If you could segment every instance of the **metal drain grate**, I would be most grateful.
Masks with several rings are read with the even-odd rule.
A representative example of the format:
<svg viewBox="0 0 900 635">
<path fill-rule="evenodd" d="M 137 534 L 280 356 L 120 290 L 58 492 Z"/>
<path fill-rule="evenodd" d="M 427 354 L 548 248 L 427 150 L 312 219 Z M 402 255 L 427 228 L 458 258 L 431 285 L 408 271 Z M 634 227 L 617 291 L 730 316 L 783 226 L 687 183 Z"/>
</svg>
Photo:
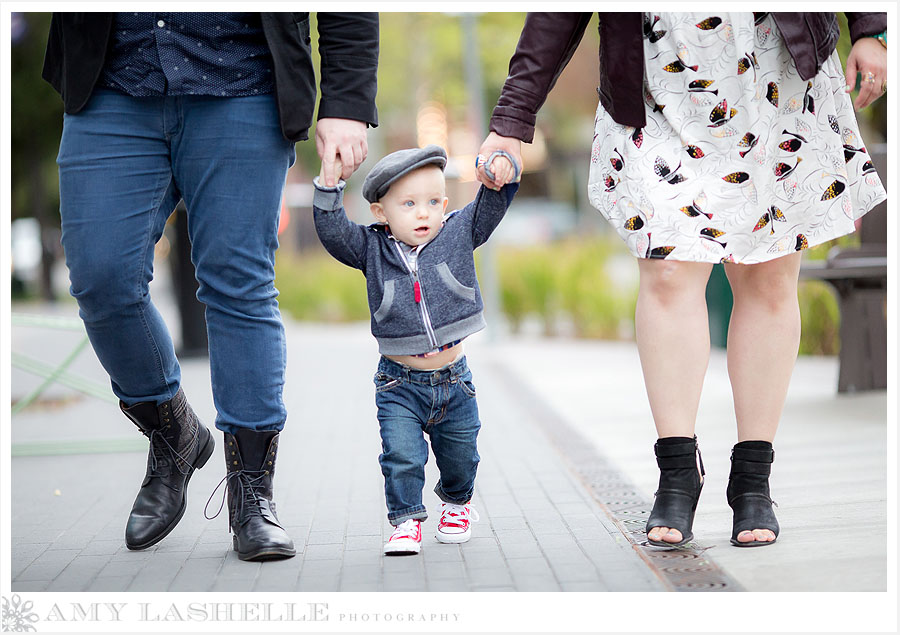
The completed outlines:
<svg viewBox="0 0 900 635">
<path fill-rule="evenodd" d="M 606 513 L 632 545 L 634 549 L 669 589 L 676 591 L 743 591 L 744 589 L 705 554 L 706 548 L 695 541 L 681 548 L 669 549 L 652 546 L 646 542 L 645 525 L 653 503 L 638 493 L 631 482 L 596 450 L 593 444 L 553 411 L 530 390 L 521 390 L 522 383 L 505 368 L 498 375 L 516 394 L 523 408 L 547 435 L 560 452 L 572 471 L 577 475 Z"/>
</svg>

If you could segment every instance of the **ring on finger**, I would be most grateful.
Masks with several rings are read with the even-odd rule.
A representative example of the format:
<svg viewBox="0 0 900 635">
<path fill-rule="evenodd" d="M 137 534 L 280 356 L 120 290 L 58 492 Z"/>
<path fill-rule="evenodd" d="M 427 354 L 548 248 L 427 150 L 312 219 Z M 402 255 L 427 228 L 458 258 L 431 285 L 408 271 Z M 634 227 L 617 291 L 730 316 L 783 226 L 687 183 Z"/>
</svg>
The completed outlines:
<svg viewBox="0 0 900 635">
<path fill-rule="evenodd" d="M 872 72 L 866 72 L 864 76 L 864 81 L 867 83 L 875 83 L 875 74 Z"/>
<path fill-rule="evenodd" d="M 885 79 L 882 83 L 881 87 L 881 91 L 882 93 L 886 93 L 887 89 L 887 80 Z"/>
</svg>

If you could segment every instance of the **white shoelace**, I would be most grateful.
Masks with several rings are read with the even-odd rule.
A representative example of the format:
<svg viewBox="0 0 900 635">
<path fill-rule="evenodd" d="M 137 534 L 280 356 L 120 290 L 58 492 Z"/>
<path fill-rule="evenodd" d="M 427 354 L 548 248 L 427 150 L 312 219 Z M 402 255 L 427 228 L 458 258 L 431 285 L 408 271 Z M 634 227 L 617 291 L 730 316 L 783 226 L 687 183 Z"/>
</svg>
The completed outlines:
<svg viewBox="0 0 900 635">
<path fill-rule="evenodd" d="M 418 532 L 418 524 L 416 520 L 412 519 L 409 519 L 397 526 L 396 526 L 389 540 L 395 540 L 405 538 L 416 539 Z"/>
<path fill-rule="evenodd" d="M 477 522 L 480 520 L 478 512 L 470 505 L 460 505 L 449 503 L 444 503 L 441 518 L 442 523 L 458 526 L 464 526 L 464 521 Z"/>
</svg>

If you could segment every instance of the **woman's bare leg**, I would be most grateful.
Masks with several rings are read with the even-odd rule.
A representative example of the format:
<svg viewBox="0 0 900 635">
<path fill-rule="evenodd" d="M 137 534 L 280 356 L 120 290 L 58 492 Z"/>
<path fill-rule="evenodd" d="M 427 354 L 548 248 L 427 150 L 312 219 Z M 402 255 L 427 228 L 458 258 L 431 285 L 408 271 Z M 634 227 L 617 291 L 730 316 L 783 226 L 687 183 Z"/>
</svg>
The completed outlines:
<svg viewBox="0 0 900 635">
<path fill-rule="evenodd" d="M 645 384 L 658 437 L 692 437 L 703 383 L 709 360 L 710 343 L 705 291 L 712 265 L 704 263 L 683 262 L 652 259 L 639 259 L 640 285 L 635 317 L 637 342 Z M 651 539 L 677 543 L 683 538 L 679 530 L 656 526 L 647 536 Z"/>
<path fill-rule="evenodd" d="M 734 293 L 734 306 L 729 327 L 727 356 L 728 370 L 733 392 L 739 442 L 756 440 L 772 442 L 781 416 L 798 350 L 800 337 L 800 316 L 797 291 L 801 254 L 796 253 L 763 263 L 751 265 L 726 264 L 725 269 Z M 743 531 L 737 538 L 742 542 L 775 540 L 775 535 L 770 530 Z"/>
</svg>

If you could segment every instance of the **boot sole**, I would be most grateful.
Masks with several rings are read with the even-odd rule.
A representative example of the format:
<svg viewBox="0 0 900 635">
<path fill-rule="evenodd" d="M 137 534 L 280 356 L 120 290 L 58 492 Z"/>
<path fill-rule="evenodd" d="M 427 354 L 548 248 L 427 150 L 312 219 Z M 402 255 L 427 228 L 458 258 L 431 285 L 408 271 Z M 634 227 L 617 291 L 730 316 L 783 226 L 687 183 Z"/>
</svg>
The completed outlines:
<svg viewBox="0 0 900 635">
<path fill-rule="evenodd" d="M 767 546 L 773 544 L 777 541 L 777 536 L 775 540 L 769 541 L 759 541 L 741 542 L 734 538 L 730 540 L 731 544 L 738 547 L 752 547 Z"/>
<path fill-rule="evenodd" d="M 665 547 L 674 548 L 681 547 L 687 544 L 693 540 L 693 533 L 687 537 L 676 543 L 654 540 L 648 538 L 647 541 L 650 545 L 661 547 Z"/>
<path fill-rule="evenodd" d="M 185 494 L 182 505 L 178 513 L 172 521 L 161 533 L 144 543 L 138 544 L 129 544 L 126 539 L 126 547 L 130 550 L 137 551 L 146 549 L 156 544 L 166 537 L 177 525 L 182 518 L 186 510 L 187 502 L 187 488 L 191 477 L 195 470 L 203 467 L 208 461 L 214 451 L 215 443 L 213 436 L 207 429 L 208 435 L 207 441 L 198 458 L 195 464 L 186 476 L 184 486 L 185 490 Z"/>
<path fill-rule="evenodd" d="M 237 537 L 233 535 L 233 549 L 237 551 L 239 560 L 246 561 L 266 561 L 290 558 L 296 556 L 296 550 L 292 548 L 274 547 L 266 547 L 250 552 L 240 552 L 237 543 Z"/>
<path fill-rule="evenodd" d="M 238 559 L 244 561 L 266 561 L 286 559 L 294 557 L 297 554 L 295 550 L 265 550 L 260 552 L 256 552 L 249 554 L 242 554 L 238 551 Z"/>
</svg>

